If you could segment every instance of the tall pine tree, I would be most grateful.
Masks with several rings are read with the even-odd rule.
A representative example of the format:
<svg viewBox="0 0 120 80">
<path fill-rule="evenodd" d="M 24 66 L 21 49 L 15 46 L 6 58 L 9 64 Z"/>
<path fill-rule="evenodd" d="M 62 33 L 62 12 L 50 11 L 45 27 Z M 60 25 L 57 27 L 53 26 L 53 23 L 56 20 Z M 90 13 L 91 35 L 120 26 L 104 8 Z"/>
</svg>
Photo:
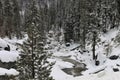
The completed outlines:
<svg viewBox="0 0 120 80">
<path fill-rule="evenodd" d="M 37 80 L 52 80 L 52 76 L 51 78 L 50 75 L 51 69 L 53 64 L 48 62 L 47 60 L 51 55 L 52 54 L 47 54 L 44 48 L 45 39 L 45 35 L 44 30 L 41 25 L 40 14 L 37 6 L 35 1 L 33 0 L 30 5 L 29 12 L 30 10 L 30 12 L 27 19 L 26 24 L 27 32 L 28 36 L 28 40 L 24 42 L 23 47 L 22 45 L 23 52 L 22 50 L 21 58 L 18 62 L 18 64 L 19 68 L 18 68 L 20 72 L 19 79 L 22 80 L 34 79 Z"/>
<path fill-rule="evenodd" d="M 10 33 L 13 33 L 13 29 L 12 24 L 13 19 L 12 16 L 13 18 L 12 6 L 10 0 L 5 0 L 4 3 L 4 28 L 3 29 L 5 36 L 8 36 L 11 40 L 12 35 L 11 37 L 12 34 Z"/>
</svg>

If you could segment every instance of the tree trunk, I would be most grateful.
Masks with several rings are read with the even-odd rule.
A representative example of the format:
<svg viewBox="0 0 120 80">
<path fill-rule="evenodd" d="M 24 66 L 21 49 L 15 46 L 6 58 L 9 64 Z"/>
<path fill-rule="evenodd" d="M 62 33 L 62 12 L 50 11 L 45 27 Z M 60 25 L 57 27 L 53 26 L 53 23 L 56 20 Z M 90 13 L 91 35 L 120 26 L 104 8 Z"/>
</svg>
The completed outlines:
<svg viewBox="0 0 120 80">
<path fill-rule="evenodd" d="M 34 46 L 33 48 L 34 44 L 34 41 L 33 36 L 34 38 L 33 34 L 33 30 L 32 33 L 32 78 L 34 79 L 35 78 L 35 74 L 34 63 L 34 52 L 33 54 L 34 50 Z"/>
<path fill-rule="evenodd" d="M 95 56 L 95 52 L 96 40 L 96 32 L 93 32 L 93 46 L 92 44 L 93 50 L 92 48 L 93 54 L 93 60 L 97 61 L 96 60 Z"/>
</svg>

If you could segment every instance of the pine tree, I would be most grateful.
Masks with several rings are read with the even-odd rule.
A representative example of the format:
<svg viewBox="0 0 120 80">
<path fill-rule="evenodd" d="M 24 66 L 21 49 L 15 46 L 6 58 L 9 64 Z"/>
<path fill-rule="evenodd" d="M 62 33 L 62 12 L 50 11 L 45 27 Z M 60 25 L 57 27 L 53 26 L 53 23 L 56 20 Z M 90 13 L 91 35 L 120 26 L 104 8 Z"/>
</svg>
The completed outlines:
<svg viewBox="0 0 120 80">
<path fill-rule="evenodd" d="M 13 32 L 12 22 L 13 20 L 12 16 L 13 18 L 12 6 L 10 0 L 5 0 L 4 3 L 4 29 L 3 29 L 5 36 L 8 36 L 11 40 L 11 36 Z"/>
<path fill-rule="evenodd" d="M 26 26 L 27 28 L 28 40 L 24 42 L 23 47 L 22 45 L 23 52 L 22 50 L 21 58 L 18 62 L 18 64 L 19 68 L 18 68 L 20 72 L 19 79 L 22 80 L 34 79 L 37 80 L 53 80 L 51 76 L 50 78 L 50 74 L 53 63 L 50 63 L 46 60 L 52 55 L 45 52 L 47 51 L 44 48 L 45 41 L 45 37 L 44 28 L 43 30 L 41 25 L 40 27 L 40 14 L 36 5 L 36 2 L 33 0 L 31 4 L 30 5 L 30 9 L 29 7 L 30 11 L 29 9 L 30 12 L 28 16 Z"/>
<path fill-rule="evenodd" d="M 21 25 L 20 22 L 21 24 L 20 16 L 20 12 L 19 14 L 20 9 L 17 1 L 16 0 L 12 0 L 13 4 L 12 6 L 13 8 L 13 29 L 14 33 L 13 31 L 15 37 L 16 36 L 18 38 L 22 38 L 22 34 L 20 33 L 22 33 L 21 29 Z"/>
<path fill-rule="evenodd" d="M 4 23 L 3 14 L 3 5 L 1 0 L 0 1 L 0 35 L 2 38 L 3 34 L 2 36 L 3 30 L 3 21 Z"/>
</svg>

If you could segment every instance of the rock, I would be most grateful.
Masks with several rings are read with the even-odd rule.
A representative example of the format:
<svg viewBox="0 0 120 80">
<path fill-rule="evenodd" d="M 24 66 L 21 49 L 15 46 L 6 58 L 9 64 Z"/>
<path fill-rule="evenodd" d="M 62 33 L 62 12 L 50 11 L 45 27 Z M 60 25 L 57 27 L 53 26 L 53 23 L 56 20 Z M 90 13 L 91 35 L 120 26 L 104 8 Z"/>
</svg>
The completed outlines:
<svg viewBox="0 0 120 80">
<path fill-rule="evenodd" d="M 120 67 L 120 65 L 118 64 L 115 65 Z"/>
<path fill-rule="evenodd" d="M 66 43 L 66 47 L 69 47 L 70 45 L 70 43 Z"/>
<path fill-rule="evenodd" d="M 118 72 L 120 70 L 117 68 L 113 68 L 114 73 L 115 72 Z"/>
<path fill-rule="evenodd" d="M 10 46 L 8 44 L 7 47 L 3 48 L 5 49 L 3 50 L 10 51 Z"/>
<path fill-rule="evenodd" d="M 85 54 L 85 52 L 89 53 L 89 51 L 87 50 L 82 50 Z"/>
<path fill-rule="evenodd" d="M 100 63 L 100 61 L 95 61 L 95 65 L 98 66 Z"/>
<path fill-rule="evenodd" d="M 1 44 L 0 46 L 0 50 L 3 50 L 10 51 L 10 46 L 8 44 L 3 46 Z"/>
<path fill-rule="evenodd" d="M 113 55 L 109 57 L 109 59 L 114 60 L 118 59 L 119 56 L 115 55 Z"/>
<path fill-rule="evenodd" d="M 62 69 L 64 72 L 70 75 L 73 75 L 75 78 L 75 76 L 79 76 L 82 75 L 81 72 L 86 70 L 86 68 L 76 67 L 74 68 L 66 68 Z"/>
</svg>

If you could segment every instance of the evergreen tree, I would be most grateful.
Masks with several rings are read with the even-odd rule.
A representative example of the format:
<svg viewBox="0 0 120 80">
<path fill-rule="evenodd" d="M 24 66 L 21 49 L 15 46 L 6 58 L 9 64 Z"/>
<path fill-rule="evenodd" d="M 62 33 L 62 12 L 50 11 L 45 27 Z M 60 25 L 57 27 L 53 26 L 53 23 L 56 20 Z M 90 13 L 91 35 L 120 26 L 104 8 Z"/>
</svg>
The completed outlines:
<svg viewBox="0 0 120 80">
<path fill-rule="evenodd" d="M 0 1 L 0 36 L 4 36 L 2 35 L 3 31 L 3 21 L 4 23 L 3 14 L 3 5 L 1 0 Z"/>
<path fill-rule="evenodd" d="M 20 12 L 20 10 L 17 0 L 12 0 L 13 4 L 12 6 L 13 8 L 13 26 L 12 24 L 13 28 L 14 33 L 13 31 L 14 35 L 15 36 L 19 39 L 20 38 L 22 38 L 22 34 L 20 33 L 22 33 L 21 29 L 21 25 L 20 22 L 21 24 L 20 15 L 19 10 Z"/>
<path fill-rule="evenodd" d="M 41 28 L 44 26 L 40 26 L 40 14 L 36 5 L 36 2 L 33 0 L 30 5 L 30 10 L 28 11 L 30 11 L 29 15 L 27 19 L 26 27 L 27 27 L 28 40 L 25 42 L 24 43 L 22 47 L 23 51 L 22 50 L 21 58 L 18 63 L 19 64 L 19 68 L 18 68 L 20 71 L 19 79 L 22 80 L 34 79 L 37 80 L 54 80 L 50 76 L 51 69 L 53 64 L 48 62 L 47 59 L 52 55 L 45 52 L 47 51 L 44 48 L 45 40 L 45 36 L 44 29 Z"/>
<path fill-rule="evenodd" d="M 8 36 L 11 40 L 11 36 L 13 32 L 12 22 L 13 24 L 12 20 L 13 22 L 13 17 L 12 6 L 10 0 L 5 0 L 4 3 L 4 29 L 3 29 L 5 36 Z"/>
</svg>

